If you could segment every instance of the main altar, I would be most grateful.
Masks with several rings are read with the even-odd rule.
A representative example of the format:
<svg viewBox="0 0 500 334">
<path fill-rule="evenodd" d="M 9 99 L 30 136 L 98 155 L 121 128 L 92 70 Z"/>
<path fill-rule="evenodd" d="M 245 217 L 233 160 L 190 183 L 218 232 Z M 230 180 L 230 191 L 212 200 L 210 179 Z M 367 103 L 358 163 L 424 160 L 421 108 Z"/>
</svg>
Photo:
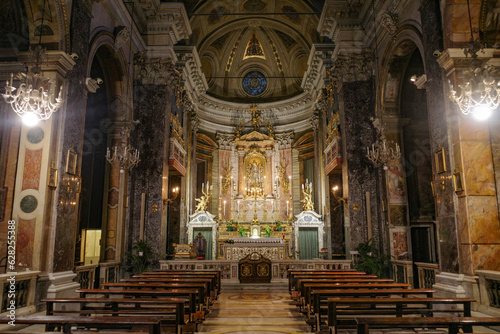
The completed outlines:
<svg viewBox="0 0 500 334">
<path fill-rule="evenodd" d="M 301 180 L 297 162 L 294 166 L 292 152 L 293 132 L 276 133 L 270 121 L 266 122 L 267 116 L 261 115 L 256 106 L 250 108 L 253 129 L 246 134 L 243 122 L 237 123 L 235 133 L 217 133 L 218 149 L 214 157 L 213 167 L 206 181 L 201 186 L 201 196 L 196 199 L 196 209 L 187 223 L 188 242 L 192 242 L 195 235 L 201 234 L 207 238 L 207 247 L 211 250 L 204 259 L 211 260 L 238 261 L 251 253 L 257 253 L 272 261 L 296 259 L 299 252 L 300 236 L 304 230 L 317 229 L 314 242 L 318 248 L 309 259 L 319 259 L 319 249 L 324 245 L 325 231 L 321 216 L 315 213 L 312 201 L 312 184 L 307 181 L 299 187 Z M 303 205 L 303 213 L 306 212 L 306 221 L 302 215 L 294 215 L 294 209 L 299 207 L 301 201 Z"/>
</svg>

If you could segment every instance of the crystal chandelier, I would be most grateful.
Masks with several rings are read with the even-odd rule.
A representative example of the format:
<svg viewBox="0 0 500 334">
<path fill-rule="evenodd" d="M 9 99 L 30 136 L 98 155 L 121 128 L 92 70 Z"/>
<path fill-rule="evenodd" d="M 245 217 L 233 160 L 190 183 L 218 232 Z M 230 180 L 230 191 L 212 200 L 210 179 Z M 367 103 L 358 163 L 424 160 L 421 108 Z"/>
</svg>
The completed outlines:
<svg viewBox="0 0 500 334">
<path fill-rule="evenodd" d="M 30 46 L 31 55 L 34 66 L 25 73 L 20 73 L 15 77 L 21 81 L 19 88 L 13 87 L 14 74 L 11 74 L 11 80 L 6 82 L 5 94 L 2 94 L 5 100 L 22 119 L 25 124 L 29 126 L 33 126 L 41 120 L 46 120 L 61 107 L 64 101 L 62 98 L 62 86 L 60 87 L 58 96 L 56 99 L 52 80 L 45 79 L 40 66 L 47 59 L 46 54 L 46 49 L 41 47 L 41 42 L 46 1 L 44 1 L 41 26 L 40 27 L 40 37 L 39 44 L 32 50 Z"/>
<path fill-rule="evenodd" d="M 450 98 L 458 107 L 461 112 L 466 115 L 472 114 L 476 118 L 480 120 L 484 120 L 490 117 L 492 113 L 500 104 L 500 82 L 497 82 L 488 75 L 493 66 L 481 66 L 477 58 L 477 53 L 480 49 L 479 43 L 476 43 L 473 38 L 472 24 L 470 10 L 469 0 L 467 1 L 471 39 L 468 48 L 463 51 L 467 57 L 470 53 L 472 60 L 471 66 L 468 71 L 464 71 L 463 84 L 458 86 L 460 90 L 460 95 L 452 86 L 450 82 Z"/>
<path fill-rule="evenodd" d="M 130 129 L 126 128 L 121 132 L 122 140 L 122 144 L 119 146 L 115 146 L 110 149 L 108 146 L 107 151 L 106 158 L 109 163 L 112 163 L 118 161 L 120 168 L 120 173 L 124 173 L 125 170 L 129 170 L 136 166 L 140 162 L 139 155 L 139 151 L 131 146 L 132 145 L 127 145 L 130 133 Z"/>
<path fill-rule="evenodd" d="M 374 126 L 377 131 L 377 140 L 373 143 L 371 147 L 367 147 L 367 157 L 376 167 L 383 166 L 384 170 L 387 170 L 387 164 L 389 161 L 396 160 L 400 159 L 401 155 L 400 146 L 392 141 L 388 141 L 385 136 L 385 132 L 383 128 L 382 123 L 380 119 L 376 118 L 373 122 Z"/>
</svg>

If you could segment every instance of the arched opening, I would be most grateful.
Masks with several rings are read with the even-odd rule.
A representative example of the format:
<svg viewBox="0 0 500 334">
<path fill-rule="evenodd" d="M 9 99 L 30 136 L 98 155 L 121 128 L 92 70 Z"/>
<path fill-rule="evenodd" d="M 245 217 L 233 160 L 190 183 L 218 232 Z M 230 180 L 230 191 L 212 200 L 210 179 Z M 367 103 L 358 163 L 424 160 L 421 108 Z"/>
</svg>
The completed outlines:
<svg viewBox="0 0 500 334">
<path fill-rule="evenodd" d="M 97 49 L 90 70 L 89 77 L 97 81 L 100 85 L 94 94 L 89 92 L 85 117 L 85 127 L 82 160 L 81 183 L 81 200 L 79 220 L 79 235 L 76 256 L 76 262 L 83 265 L 96 264 L 103 260 L 115 259 L 118 221 L 119 177 L 119 170 L 108 164 L 106 157 L 107 147 L 119 145 L 120 138 L 115 138 L 117 130 L 115 122 L 123 113 L 120 95 L 121 70 L 114 52 L 108 46 L 102 46 Z M 110 246 L 109 238 L 113 240 Z"/>
<path fill-rule="evenodd" d="M 412 252 L 414 262 L 436 262 L 434 231 L 435 208 L 431 185 L 432 177 L 432 167 L 430 138 L 425 89 L 414 84 L 411 78 L 419 77 L 424 74 L 424 68 L 419 50 L 415 50 L 410 56 L 402 82 L 401 93 L 401 114 L 402 122 L 406 184 L 407 186 L 408 214 L 411 228 Z"/>
</svg>

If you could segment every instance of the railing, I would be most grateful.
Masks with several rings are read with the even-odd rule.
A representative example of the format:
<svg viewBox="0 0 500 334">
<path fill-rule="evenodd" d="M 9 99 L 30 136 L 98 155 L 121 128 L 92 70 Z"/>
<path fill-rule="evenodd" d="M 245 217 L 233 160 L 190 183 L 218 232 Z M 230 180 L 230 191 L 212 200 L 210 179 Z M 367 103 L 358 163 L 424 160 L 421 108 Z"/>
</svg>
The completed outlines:
<svg viewBox="0 0 500 334">
<path fill-rule="evenodd" d="M 91 265 L 87 265 L 79 266 L 75 267 L 75 272 L 77 275 L 75 279 L 76 282 L 80 283 L 81 288 L 85 288 L 89 289 L 94 287 L 95 275 L 95 270 L 98 265 L 97 264 L 93 264 Z"/>
<path fill-rule="evenodd" d="M 34 312 L 35 310 L 34 304 L 36 284 L 37 277 L 40 271 L 27 271 L 23 272 L 19 272 L 15 275 L 5 274 L 0 274 L 1 297 L 0 300 L 0 313 L 8 312 L 9 303 L 13 300 L 15 301 L 16 312 L 23 308 L 33 308 L 28 312 Z M 10 279 L 14 275 L 15 280 Z M 13 295 L 14 298 L 8 298 Z"/>
<path fill-rule="evenodd" d="M 400 283 L 408 283 L 413 284 L 413 262 L 411 261 L 397 260 L 392 260 L 393 270 L 393 278 L 395 282 Z"/>
<path fill-rule="evenodd" d="M 222 270 L 221 278 L 225 280 L 238 280 L 238 261 L 208 260 L 173 260 L 169 261 L 165 260 L 160 260 L 160 269 L 201 270 Z M 272 279 L 284 279 L 288 277 L 287 275 L 288 269 L 351 269 L 351 260 L 280 260 L 272 262 Z"/>
<path fill-rule="evenodd" d="M 418 276 L 419 288 L 430 289 L 432 288 L 436 281 L 436 275 L 439 271 L 438 264 L 432 263 L 427 263 L 415 262 L 416 267 L 417 265 Z"/>
<path fill-rule="evenodd" d="M 119 273 L 120 262 L 112 261 L 114 262 L 103 262 L 99 264 L 100 268 L 99 286 L 103 283 L 114 283 L 118 282 L 120 271 Z"/>
</svg>

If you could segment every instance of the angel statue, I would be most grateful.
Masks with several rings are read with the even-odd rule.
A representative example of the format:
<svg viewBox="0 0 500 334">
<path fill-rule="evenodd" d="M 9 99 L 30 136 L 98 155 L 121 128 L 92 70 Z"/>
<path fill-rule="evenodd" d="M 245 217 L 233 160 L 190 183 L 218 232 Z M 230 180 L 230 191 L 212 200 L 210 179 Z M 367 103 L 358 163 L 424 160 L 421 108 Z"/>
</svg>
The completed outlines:
<svg viewBox="0 0 500 334">
<path fill-rule="evenodd" d="M 207 182 L 206 188 L 204 182 L 202 185 L 202 196 L 199 198 L 195 198 L 195 201 L 199 203 L 195 206 L 195 212 L 203 211 L 207 211 L 208 205 L 209 200 L 212 195 L 212 191 L 213 185 L 209 187 L 209 183 Z"/>
<path fill-rule="evenodd" d="M 314 204 L 312 200 L 312 182 L 308 184 L 308 180 L 306 180 L 305 188 L 303 183 L 302 185 L 302 191 L 304 199 L 300 201 L 303 202 L 303 210 L 306 211 L 314 211 Z"/>
</svg>

